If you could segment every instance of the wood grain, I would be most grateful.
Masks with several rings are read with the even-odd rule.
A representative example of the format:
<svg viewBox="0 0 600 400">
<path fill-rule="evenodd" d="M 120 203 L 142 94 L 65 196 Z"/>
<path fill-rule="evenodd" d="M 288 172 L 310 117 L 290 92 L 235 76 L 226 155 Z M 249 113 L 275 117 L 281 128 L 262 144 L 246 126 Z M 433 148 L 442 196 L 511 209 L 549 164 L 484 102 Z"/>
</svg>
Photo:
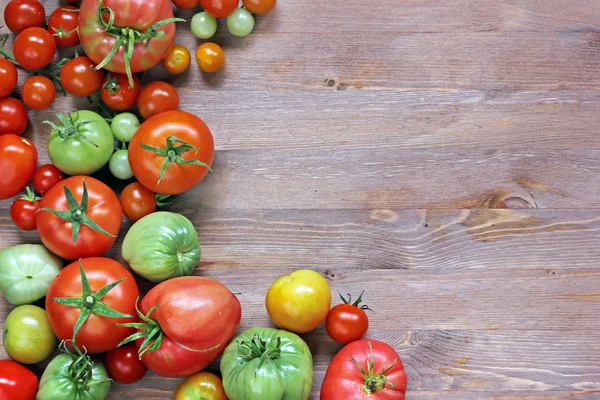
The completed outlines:
<svg viewBox="0 0 600 400">
<path fill-rule="evenodd" d="M 202 117 L 212 129 L 216 143 L 215 171 L 192 191 L 177 199 L 173 209 L 192 219 L 198 231 L 204 258 L 195 273 L 220 280 L 239 296 L 244 312 L 241 329 L 271 325 L 263 303 L 266 289 L 279 276 L 300 268 L 313 268 L 327 277 L 334 291 L 357 293 L 366 288 L 366 301 L 374 310 L 368 337 L 386 341 L 399 350 L 409 377 L 408 400 L 600 400 L 600 267 L 600 209 L 600 134 L 600 2 L 593 0 L 457 0 L 450 2 L 416 0 L 364 2 L 335 0 L 280 1 L 272 14 L 258 18 L 255 32 L 244 40 L 231 37 L 222 24 L 215 40 L 226 48 L 227 66 L 219 74 L 203 75 L 194 67 L 180 77 L 170 77 L 159 67 L 141 77 L 144 82 L 163 78 L 179 88 L 183 108 Z M 151 374 L 141 383 L 129 386 L 114 385 L 109 399 L 169 399 L 180 380 L 159 378 Z M 48 162 L 45 146 L 48 128 L 41 125 L 55 113 L 89 106 L 86 101 L 60 97 L 51 110 L 30 114 L 29 136 L 40 150 L 40 163 Z M 340 347 L 332 342 L 322 328 L 305 336 L 315 358 L 315 384 L 312 399 L 316 399 L 326 368 Z M 0 247 L 39 240 L 36 233 L 20 233 L 11 225 L 8 201 L 0 203 Z M 185 24 L 179 24 L 178 41 L 194 51 L 198 43 Z M 122 238 L 131 223 L 125 221 L 120 238 L 108 255 L 119 260 Z M 12 308 L 0 297 L 0 326 Z M 139 278 L 142 291 L 148 291 L 151 283 Z M 56 7 L 55 0 L 42 1 L 48 9 Z M 45 364 L 33 367 L 39 374 Z M 191 12 L 177 12 L 189 19 Z"/>
</svg>

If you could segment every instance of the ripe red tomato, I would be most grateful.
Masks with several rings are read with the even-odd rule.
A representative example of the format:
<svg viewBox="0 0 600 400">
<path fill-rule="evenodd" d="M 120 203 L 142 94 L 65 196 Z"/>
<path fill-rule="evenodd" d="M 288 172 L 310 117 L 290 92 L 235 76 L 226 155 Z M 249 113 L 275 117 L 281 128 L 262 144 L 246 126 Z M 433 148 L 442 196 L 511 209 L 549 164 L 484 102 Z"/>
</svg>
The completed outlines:
<svg viewBox="0 0 600 400">
<path fill-rule="evenodd" d="M 87 97 L 100 90 L 104 81 L 104 76 L 102 70 L 93 70 L 94 64 L 87 56 L 81 56 L 71 60 L 64 65 L 60 73 L 60 81 L 65 90 L 70 94 L 77 97 Z"/>
<path fill-rule="evenodd" d="M 127 218 L 132 221 L 136 221 L 156 211 L 157 207 L 155 199 L 155 194 L 138 182 L 133 182 L 124 188 L 121 194 L 120 201 L 124 213 Z"/>
<path fill-rule="evenodd" d="M 115 382 L 122 384 L 132 384 L 138 382 L 146 375 L 148 368 L 139 358 L 137 349 L 135 345 L 126 345 L 108 352 L 105 358 L 105 365 L 109 375 Z"/>
<path fill-rule="evenodd" d="M 400 357 L 392 347 L 385 343 L 375 340 L 360 340 L 351 343 L 344 347 L 333 359 L 327 370 L 322 386 L 320 396 L 320 400 L 404 400 L 407 386 L 407 377 Z"/>
<path fill-rule="evenodd" d="M 195 115 L 182 111 L 169 111 L 157 115 L 144 122 L 133 137 L 129 147 L 129 162 L 132 170 L 138 181 L 153 192 L 163 194 L 180 194 L 190 189 L 202 180 L 208 172 L 214 157 L 214 141 L 210 130 L 202 120 Z M 166 163 L 166 169 L 161 170 Z"/>
<path fill-rule="evenodd" d="M 0 399 L 5 400 L 15 399 L 22 400 L 34 400 L 38 389 L 38 380 L 35 374 L 23 366 L 11 360 L 0 360 Z M 3 395 L 7 397 L 2 397 Z"/>
<path fill-rule="evenodd" d="M 34 145 L 27 139 L 12 134 L 0 135 L 0 200 L 8 199 L 18 194 L 27 186 L 34 174 L 37 161 L 37 151 Z"/>
<path fill-rule="evenodd" d="M 26 108 L 19 100 L 8 97 L 0 100 L 0 135 L 10 134 L 21 135 L 26 130 L 28 123 L 28 117 Z"/>
<path fill-rule="evenodd" d="M 56 97 L 56 90 L 52 81 L 48 78 L 44 76 L 34 76 L 27 79 L 22 86 L 22 99 L 26 106 L 34 110 L 43 110 L 48 108 L 54 101 Z"/>
<path fill-rule="evenodd" d="M 142 361 L 156 374 L 165 377 L 178 377 L 192 374 L 205 368 L 219 356 L 233 337 L 241 319 L 241 306 L 239 301 L 223 284 L 205 277 L 192 276 L 170 279 L 152 288 L 139 304 L 139 311 L 150 319 L 138 331 L 148 338 L 147 344 L 157 346 L 155 351 L 144 351 L 141 347 L 144 338 L 136 339 L 136 344 L 142 356 Z"/>
<path fill-rule="evenodd" d="M 45 194 L 53 187 L 58 183 L 64 179 L 62 172 L 56 167 L 52 164 L 45 164 L 38 168 L 35 172 L 33 179 L 33 185 L 35 192 L 41 195 Z"/>
<path fill-rule="evenodd" d="M 43 27 L 45 20 L 45 11 L 43 5 L 37 0 L 11 0 L 6 6 L 4 13 L 4 20 L 8 29 L 13 33 L 18 34 L 24 30 L 31 27 Z"/>
<path fill-rule="evenodd" d="M 48 22 L 48 30 L 53 36 L 57 46 L 60 47 L 72 47 L 79 44 L 79 35 L 77 30 L 78 26 L 79 8 L 68 5 L 66 6 L 59 6 L 50 16 Z"/>
<path fill-rule="evenodd" d="M 343 303 L 335 306 L 329 312 L 326 319 L 326 331 L 333 340 L 342 344 L 347 344 L 360 339 L 365 335 L 368 329 L 369 325 L 368 317 L 364 310 L 370 309 L 366 305 L 360 306 L 362 300 L 363 292 L 354 303 L 351 304 L 351 296 L 347 299 L 340 295 Z"/>
<path fill-rule="evenodd" d="M 27 190 L 27 194 L 21 196 L 12 203 L 10 209 L 10 215 L 15 226 L 24 231 L 31 231 L 36 229 L 36 213 L 39 208 L 41 198 L 35 195 L 28 185 Z"/>
<path fill-rule="evenodd" d="M 276 4 L 277 0 L 243 0 L 243 3 L 247 10 L 254 14 L 265 14 L 272 10 Z"/>
<path fill-rule="evenodd" d="M 16 60 L 23 68 L 30 70 L 35 70 L 43 68 L 51 62 L 56 53 L 56 44 L 51 34 L 43 28 L 37 27 L 32 27 L 24 30 L 18 34 L 13 43 L 13 53 Z"/>
<path fill-rule="evenodd" d="M 232 14 L 238 7 L 239 4 L 239 0 L 201 0 L 201 4 L 204 10 L 209 14 L 216 18 L 225 18 Z"/>
<path fill-rule="evenodd" d="M 185 10 L 189 10 L 197 8 L 200 6 L 201 2 L 200 0 L 172 0 L 173 4 L 179 9 Z"/>
<path fill-rule="evenodd" d="M 204 72 L 213 73 L 217 71 L 223 67 L 225 63 L 225 57 L 223 49 L 219 45 L 209 42 L 207 42 L 202 44 L 198 47 L 195 55 L 197 63 L 200 69 Z"/>
<path fill-rule="evenodd" d="M 97 257 L 80 259 L 64 268 L 49 286 L 46 301 L 46 311 L 51 328 L 60 340 L 68 340 L 72 339 L 78 320 L 86 318 L 75 336 L 77 346 L 92 354 L 102 353 L 115 349 L 120 342 L 133 333 L 133 329 L 118 326 L 114 324 L 132 322 L 137 321 L 135 306 L 136 300 L 139 296 L 139 290 L 134 277 L 127 269 L 117 262 L 108 258 Z M 84 274 L 87 279 L 88 286 L 85 285 Z M 113 287 L 105 293 L 107 287 Z"/>
<path fill-rule="evenodd" d="M 153 116 L 166 111 L 177 110 L 180 103 L 179 95 L 176 89 L 171 85 L 165 82 L 159 81 L 155 81 L 150 83 L 141 90 L 137 102 L 139 111 L 143 118 L 147 119 Z"/>
<path fill-rule="evenodd" d="M 18 73 L 16 68 L 13 63 L 6 59 L 0 56 L 0 99 L 7 97 L 15 88 L 17 84 L 18 78 Z"/>
<path fill-rule="evenodd" d="M 124 111 L 133 107 L 136 103 L 141 90 L 139 80 L 135 75 L 132 77 L 134 83 L 133 87 L 129 87 L 128 79 L 125 74 L 118 74 L 110 73 L 104 83 L 100 92 L 102 101 L 111 109 L 117 111 Z"/>
<path fill-rule="evenodd" d="M 88 257 L 96 257 L 104 254 L 112 247 L 120 230 L 122 219 L 122 211 L 118 198 L 110 188 L 100 181 L 94 178 L 86 176 L 76 176 L 67 179 L 50 189 L 43 198 L 37 216 L 37 226 L 39 235 L 44 245 L 53 253 L 63 258 L 71 260 Z M 68 199 L 68 191 L 74 196 L 74 201 Z M 87 202 L 82 202 L 83 197 L 87 197 Z"/>
</svg>

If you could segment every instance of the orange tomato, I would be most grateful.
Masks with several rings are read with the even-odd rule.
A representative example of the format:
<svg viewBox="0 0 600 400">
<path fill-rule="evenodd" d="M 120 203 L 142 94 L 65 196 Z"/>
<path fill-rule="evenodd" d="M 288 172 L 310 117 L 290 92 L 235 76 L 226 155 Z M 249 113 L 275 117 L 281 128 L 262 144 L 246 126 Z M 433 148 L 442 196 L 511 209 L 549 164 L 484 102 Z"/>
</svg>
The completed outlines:
<svg viewBox="0 0 600 400">
<path fill-rule="evenodd" d="M 205 72 L 212 73 L 217 71 L 223 67 L 225 63 L 225 57 L 223 49 L 217 44 L 211 42 L 207 42 L 200 45 L 197 50 L 195 55 L 196 57 L 196 61 L 201 70 Z"/>
<path fill-rule="evenodd" d="M 184 72 L 189 68 L 191 61 L 191 56 L 189 51 L 186 47 L 179 45 L 174 45 L 169 51 L 164 59 L 163 58 L 162 64 L 164 68 L 167 72 L 171 74 L 176 75 L 180 74 Z"/>
<path fill-rule="evenodd" d="M 265 14 L 272 10 L 276 4 L 277 0 L 243 0 L 243 3 L 247 10 L 254 14 Z"/>
<path fill-rule="evenodd" d="M 224 390 L 221 379 L 216 375 L 209 372 L 200 372 L 186 378 L 178 387 L 174 395 L 173 400 L 195 400 L 199 399 L 212 400 L 229 400 Z"/>
</svg>

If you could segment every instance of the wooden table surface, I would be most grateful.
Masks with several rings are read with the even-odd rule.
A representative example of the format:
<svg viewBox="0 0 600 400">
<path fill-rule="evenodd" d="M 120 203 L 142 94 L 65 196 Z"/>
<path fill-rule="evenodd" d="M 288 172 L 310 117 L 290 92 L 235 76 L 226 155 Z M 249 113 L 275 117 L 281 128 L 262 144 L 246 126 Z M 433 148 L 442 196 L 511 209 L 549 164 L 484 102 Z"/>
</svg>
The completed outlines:
<svg viewBox="0 0 600 400">
<path fill-rule="evenodd" d="M 195 274 L 218 279 L 239 295 L 243 308 L 242 328 L 271 325 L 264 307 L 265 292 L 276 278 L 299 268 L 313 268 L 328 278 L 333 291 L 357 293 L 366 288 L 365 300 L 374 310 L 368 337 L 389 342 L 400 353 L 409 377 L 409 400 L 534 399 L 600 399 L 600 49 L 600 2 L 596 0 L 379 0 L 365 3 L 357 0 L 281 0 L 272 14 L 258 18 L 255 33 L 244 39 L 233 38 L 221 24 L 216 41 L 226 49 L 226 70 L 204 77 L 194 65 L 184 77 L 167 77 L 160 67 L 144 79 L 166 79 L 179 87 L 183 109 L 198 114 L 212 128 L 217 146 L 214 173 L 176 202 L 173 210 L 188 216 L 197 227 L 204 257 Z M 134 386 L 114 385 L 110 399 L 170 399 L 179 381 L 150 375 Z M 321 328 L 305 336 L 315 359 L 314 400 L 332 356 L 340 349 Z M 59 98 L 52 112 L 30 113 L 31 127 L 26 135 L 39 146 L 42 162 L 49 161 L 44 147 L 48 131 L 40 122 L 85 103 Z M 39 241 L 37 234 L 23 234 L 13 227 L 8 215 L 9 201 L 0 203 L 0 246 Z M 185 24 L 178 24 L 178 41 L 192 50 L 199 44 Z M 118 259 L 127 221 L 121 235 L 110 255 Z M 0 321 L 13 308 L 0 299 Z M 49 9 L 57 6 L 54 0 L 44 2 Z"/>
</svg>

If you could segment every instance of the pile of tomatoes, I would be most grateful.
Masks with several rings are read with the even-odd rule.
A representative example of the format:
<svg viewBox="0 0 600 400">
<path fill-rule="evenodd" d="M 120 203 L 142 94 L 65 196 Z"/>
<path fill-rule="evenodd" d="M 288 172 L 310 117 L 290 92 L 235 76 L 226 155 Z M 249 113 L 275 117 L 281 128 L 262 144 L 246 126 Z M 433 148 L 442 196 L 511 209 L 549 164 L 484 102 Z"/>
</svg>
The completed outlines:
<svg viewBox="0 0 600 400">
<path fill-rule="evenodd" d="M 185 377 L 172 397 L 176 400 L 194 399 L 272 400 L 309 399 L 313 384 L 313 360 L 311 350 L 300 336 L 324 324 L 333 341 L 346 345 L 331 362 L 321 390 L 321 400 L 372 398 L 404 399 L 406 376 L 400 357 L 392 347 L 376 340 L 363 339 L 370 325 L 361 294 L 355 302 L 340 295 L 342 303 L 331 308 L 331 287 L 315 270 L 300 270 L 276 280 L 265 296 L 266 310 L 278 329 L 257 327 L 237 333 L 243 310 L 238 298 L 219 281 L 192 275 L 202 256 L 196 228 L 185 216 L 167 211 L 175 197 L 197 186 L 212 170 L 214 142 L 210 128 L 198 117 L 180 109 L 179 91 L 167 82 L 157 81 L 142 85 L 137 75 L 160 64 L 171 74 L 184 73 L 192 62 L 189 50 L 175 43 L 176 24 L 184 21 L 173 15 L 173 5 L 182 9 L 202 8 L 192 17 L 191 30 L 198 38 L 209 39 L 217 31 L 217 18 L 226 18 L 227 29 L 235 36 L 246 36 L 254 29 L 254 14 L 266 14 L 274 8 L 276 0 L 221 0 L 123 0 L 82 0 L 79 5 L 61 5 L 46 18 L 46 8 L 37 0 L 10 0 L 4 11 L 5 26 L 16 35 L 12 51 L 0 47 L 0 200 L 13 199 L 9 214 L 17 229 L 37 232 L 42 244 L 21 244 L 0 249 L 0 293 L 15 307 L 4 322 L 3 345 L 11 360 L 0 360 L 0 399 L 21 400 L 85 399 L 102 400 L 108 396 L 112 383 L 131 384 L 142 380 L 149 370 L 162 377 Z M 88 97 L 92 109 L 76 110 L 48 121 L 47 146 L 37 145 L 21 135 L 27 130 L 29 110 L 46 110 L 61 96 Z M 225 65 L 223 49 L 209 41 L 199 46 L 194 57 L 203 72 L 216 72 Z M 119 195 L 96 174 L 104 169 L 127 184 Z M 104 256 L 124 233 L 121 255 L 127 266 Z M 39 378 L 23 365 L 37 364 L 53 356 Z M 156 284 L 147 294 L 140 293 L 135 274 Z M 37 167 L 40 148 L 47 149 L 51 163 Z M 218 358 L 221 376 L 202 371 Z M 76 48 L 73 57 L 58 59 L 59 48 Z M 134 224 L 122 233 L 123 215 Z M 18 89 L 19 73 L 29 76 Z"/>
</svg>

